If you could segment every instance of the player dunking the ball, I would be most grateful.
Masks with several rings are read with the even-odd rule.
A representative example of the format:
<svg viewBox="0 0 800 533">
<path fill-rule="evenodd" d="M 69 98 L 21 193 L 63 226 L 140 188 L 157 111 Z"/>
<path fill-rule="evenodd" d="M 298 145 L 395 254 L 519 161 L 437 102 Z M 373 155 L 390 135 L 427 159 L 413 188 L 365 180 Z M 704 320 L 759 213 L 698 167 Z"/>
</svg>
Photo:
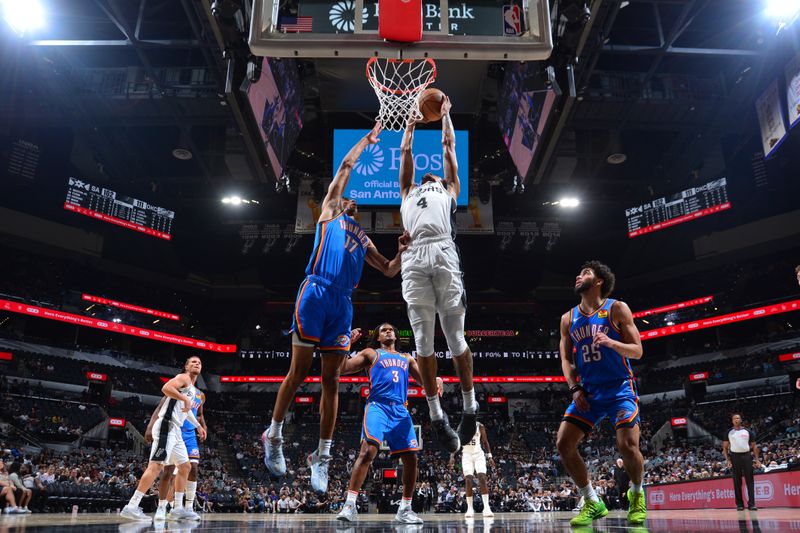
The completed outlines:
<svg viewBox="0 0 800 533">
<path fill-rule="evenodd" d="M 391 278 L 400 271 L 400 258 L 405 246 L 405 235 L 401 236 L 397 255 L 391 261 L 381 255 L 356 220 L 357 206 L 355 201 L 343 197 L 353 167 L 362 152 L 368 145 L 377 143 L 381 127 L 378 122 L 371 131 L 354 145 L 344 158 L 325 196 L 316 229 L 314 248 L 306 270 L 306 276 L 298 291 L 292 325 L 292 355 L 289 372 L 280 387 L 273 410 L 271 424 L 261 437 L 265 452 L 265 464 L 272 475 L 279 477 L 286 473 L 286 464 L 282 449 L 282 426 L 286 413 L 295 393 L 308 374 L 313 360 L 314 347 L 318 346 L 322 354 L 321 363 L 320 438 L 318 448 L 307 458 L 311 470 L 311 487 L 319 493 L 327 492 L 328 466 L 331 456 L 331 446 L 338 408 L 339 368 L 349 352 L 352 314 L 351 292 L 358 284 L 365 262 Z"/>
<path fill-rule="evenodd" d="M 455 214 L 460 187 L 455 149 L 455 134 L 449 112 L 452 104 L 445 96 L 442 103 L 442 134 L 444 178 L 428 173 L 423 176 L 420 185 L 414 182 L 413 136 L 415 127 L 413 121 L 409 122 L 402 139 L 399 181 L 402 200 L 401 211 L 403 226 L 410 235 L 409 249 L 402 257 L 402 290 L 415 340 L 419 366 L 432 421 L 432 426 L 441 445 L 450 453 L 457 451 L 461 442 L 468 442 L 476 432 L 478 406 L 473 387 L 473 357 L 464 337 L 464 327 L 466 310 L 464 285 L 458 249 L 455 243 Z M 463 399 L 463 411 L 457 434 L 452 429 L 440 403 L 436 385 L 437 361 L 434 352 L 434 329 L 437 312 L 459 378 Z"/>
<path fill-rule="evenodd" d="M 411 504 L 417 477 L 417 453 L 419 445 L 411 416 L 406 406 L 409 376 L 421 381 L 420 373 L 415 359 L 409 355 L 397 351 L 398 331 L 393 325 L 385 323 L 378 326 L 373 334 L 370 346 L 344 362 L 342 374 L 350 374 L 366 370 L 370 380 L 370 392 L 363 419 L 360 452 L 354 464 L 350 480 L 345 504 L 337 517 L 339 521 L 352 522 L 357 518 L 356 499 L 379 448 L 384 440 L 388 443 L 391 455 L 400 457 L 403 465 L 403 494 L 395 520 L 405 524 L 422 524 L 423 520 L 414 513 Z"/>
<path fill-rule="evenodd" d="M 577 449 L 578 443 L 589 434 L 596 423 L 607 417 L 614 423 L 618 449 L 623 457 L 624 467 L 630 478 L 628 522 L 633 525 L 643 524 L 647 515 L 645 495 L 642 487 L 644 460 L 639 448 L 640 430 L 639 404 L 636 386 L 629 359 L 641 359 L 643 352 L 641 340 L 629 307 L 623 302 L 608 298 L 614 287 L 615 277 L 608 266 L 598 261 L 589 261 L 582 266 L 575 282 L 575 292 L 581 299 L 579 304 L 561 317 L 561 330 L 560 352 L 562 367 L 573 400 L 566 410 L 557 435 L 557 448 L 566 469 L 577 485 L 585 503 L 579 514 L 570 521 L 572 526 L 588 526 L 596 519 L 606 516 L 609 512 L 592 487 L 586 466 Z"/>
</svg>

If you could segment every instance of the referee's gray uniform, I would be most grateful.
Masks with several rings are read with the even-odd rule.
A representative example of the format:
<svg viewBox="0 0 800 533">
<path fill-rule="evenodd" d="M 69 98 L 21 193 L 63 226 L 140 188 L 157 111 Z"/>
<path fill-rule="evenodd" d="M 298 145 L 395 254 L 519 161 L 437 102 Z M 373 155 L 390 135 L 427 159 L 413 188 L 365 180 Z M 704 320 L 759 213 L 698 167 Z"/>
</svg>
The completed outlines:
<svg viewBox="0 0 800 533">
<path fill-rule="evenodd" d="M 753 463 L 753 457 L 751 451 L 751 443 L 755 443 L 755 435 L 752 430 L 746 428 L 742 426 L 738 429 L 732 427 L 723 439 L 729 443 L 729 450 L 732 467 L 732 475 L 734 483 L 734 487 L 736 503 L 739 508 L 745 507 L 744 505 L 742 491 L 742 475 L 745 479 L 747 484 L 749 507 L 756 507 L 754 488 Z"/>
</svg>

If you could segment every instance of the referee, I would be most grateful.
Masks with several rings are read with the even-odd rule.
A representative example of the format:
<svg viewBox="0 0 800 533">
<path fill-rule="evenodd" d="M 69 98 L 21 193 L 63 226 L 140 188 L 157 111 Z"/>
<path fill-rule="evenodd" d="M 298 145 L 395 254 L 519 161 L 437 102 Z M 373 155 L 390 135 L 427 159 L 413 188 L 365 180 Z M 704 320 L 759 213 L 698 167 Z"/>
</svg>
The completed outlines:
<svg viewBox="0 0 800 533">
<path fill-rule="evenodd" d="M 742 418 L 740 414 L 734 413 L 731 418 L 733 426 L 723 438 L 723 453 L 732 472 L 737 510 L 744 511 L 744 504 L 742 492 L 742 475 L 745 479 L 747 484 L 749 510 L 757 510 L 755 502 L 753 466 L 754 461 L 757 468 L 761 466 L 758 457 L 758 452 L 753 431 L 742 426 Z"/>
</svg>

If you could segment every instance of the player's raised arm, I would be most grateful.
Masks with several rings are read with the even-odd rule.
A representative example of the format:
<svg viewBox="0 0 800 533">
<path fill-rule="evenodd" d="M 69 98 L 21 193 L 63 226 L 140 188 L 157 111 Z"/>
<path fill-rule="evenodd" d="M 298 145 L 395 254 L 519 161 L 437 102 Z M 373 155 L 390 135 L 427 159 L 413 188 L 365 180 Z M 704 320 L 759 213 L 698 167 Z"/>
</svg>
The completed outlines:
<svg viewBox="0 0 800 533">
<path fill-rule="evenodd" d="M 414 180 L 415 166 L 413 156 L 413 139 L 415 127 L 415 122 L 410 120 L 403 135 L 401 143 L 401 157 L 399 175 L 399 179 L 401 198 L 404 199 L 414 186 Z"/>
<path fill-rule="evenodd" d="M 460 183 L 458 175 L 458 166 L 455 149 L 455 132 L 449 112 L 451 108 L 451 104 L 449 97 L 445 96 L 442 106 L 442 136 L 444 171 L 444 178 L 449 192 L 457 199 L 460 193 Z"/>
<path fill-rule="evenodd" d="M 381 272 L 388 277 L 394 277 L 401 271 L 401 258 L 402 254 L 408 247 L 410 237 L 408 233 L 404 231 L 402 235 L 398 238 L 398 250 L 396 256 L 390 260 L 383 256 L 377 249 L 370 239 L 367 249 L 365 260 L 370 266 Z"/>
<path fill-rule="evenodd" d="M 342 375 L 354 374 L 368 368 L 377 357 L 375 350 L 371 348 L 367 348 L 357 353 L 355 356 L 345 359 L 341 368 L 340 373 Z"/>
<path fill-rule="evenodd" d="M 378 136 L 381 130 L 381 124 L 377 121 L 372 130 L 355 144 L 344 157 L 337 172 L 328 188 L 327 193 L 323 201 L 322 208 L 320 215 L 320 220 L 327 220 L 336 215 L 344 209 L 342 201 L 344 192 L 347 187 L 352 169 L 363 151 L 370 144 L 375 144 L 379 142 Z"/>
<path fill-rule="evenodd" d="M 610 348 L 624 357 L 631 359 L 639 359 L 643 356 L 643 351 L 640 334 L 633 320 L 632 314 L 628 305 L 620 301 L 615 301 L 611 309 L 611 315 L 614 319 L 615 325 L 620 331 L 621 341 L 616 341 L 611 339 L 602 333 L 595 335 L 592 343 Z"/>
<path fill-rule="evenodd" d="M 561 337 L 559 347 L 561 361 L 562 371 L 576 406 L 580 411 L 585 411 L 589 410 L 589 405 L 585 393 L 578 383 L 576 370 L 573 364 L 573 356 L 574 346 L 571 338 L 569 334 L 570 322 L 570 311 L 562 315 L 560 326 Z"/>
</svg>

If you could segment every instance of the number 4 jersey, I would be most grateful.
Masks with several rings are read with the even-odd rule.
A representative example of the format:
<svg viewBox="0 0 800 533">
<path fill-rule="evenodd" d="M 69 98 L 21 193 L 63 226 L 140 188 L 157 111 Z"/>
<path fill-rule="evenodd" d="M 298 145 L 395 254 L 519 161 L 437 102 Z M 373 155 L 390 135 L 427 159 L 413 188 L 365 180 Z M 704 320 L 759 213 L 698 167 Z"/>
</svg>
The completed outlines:
<svg viewBox="0 0 800 533">
<path fill-rule="evenodd" d="M 574 361 L 582 382 L 586 386 L 595 386 L 609 382 L 633 379 L 633 374 L 628 359 L 622 356 L 613 349 L 593 344 L 593 338 L 600 333 L 607 335 L 611 340 L 621 341 L 621 335 L 613 321 L 612 313 L 615 300 L 608 298 L 592 315 L 587 315 L 582 312 L 579 305 L 572 309 L 569 333 L 575 349 Z"/>
</svg>

